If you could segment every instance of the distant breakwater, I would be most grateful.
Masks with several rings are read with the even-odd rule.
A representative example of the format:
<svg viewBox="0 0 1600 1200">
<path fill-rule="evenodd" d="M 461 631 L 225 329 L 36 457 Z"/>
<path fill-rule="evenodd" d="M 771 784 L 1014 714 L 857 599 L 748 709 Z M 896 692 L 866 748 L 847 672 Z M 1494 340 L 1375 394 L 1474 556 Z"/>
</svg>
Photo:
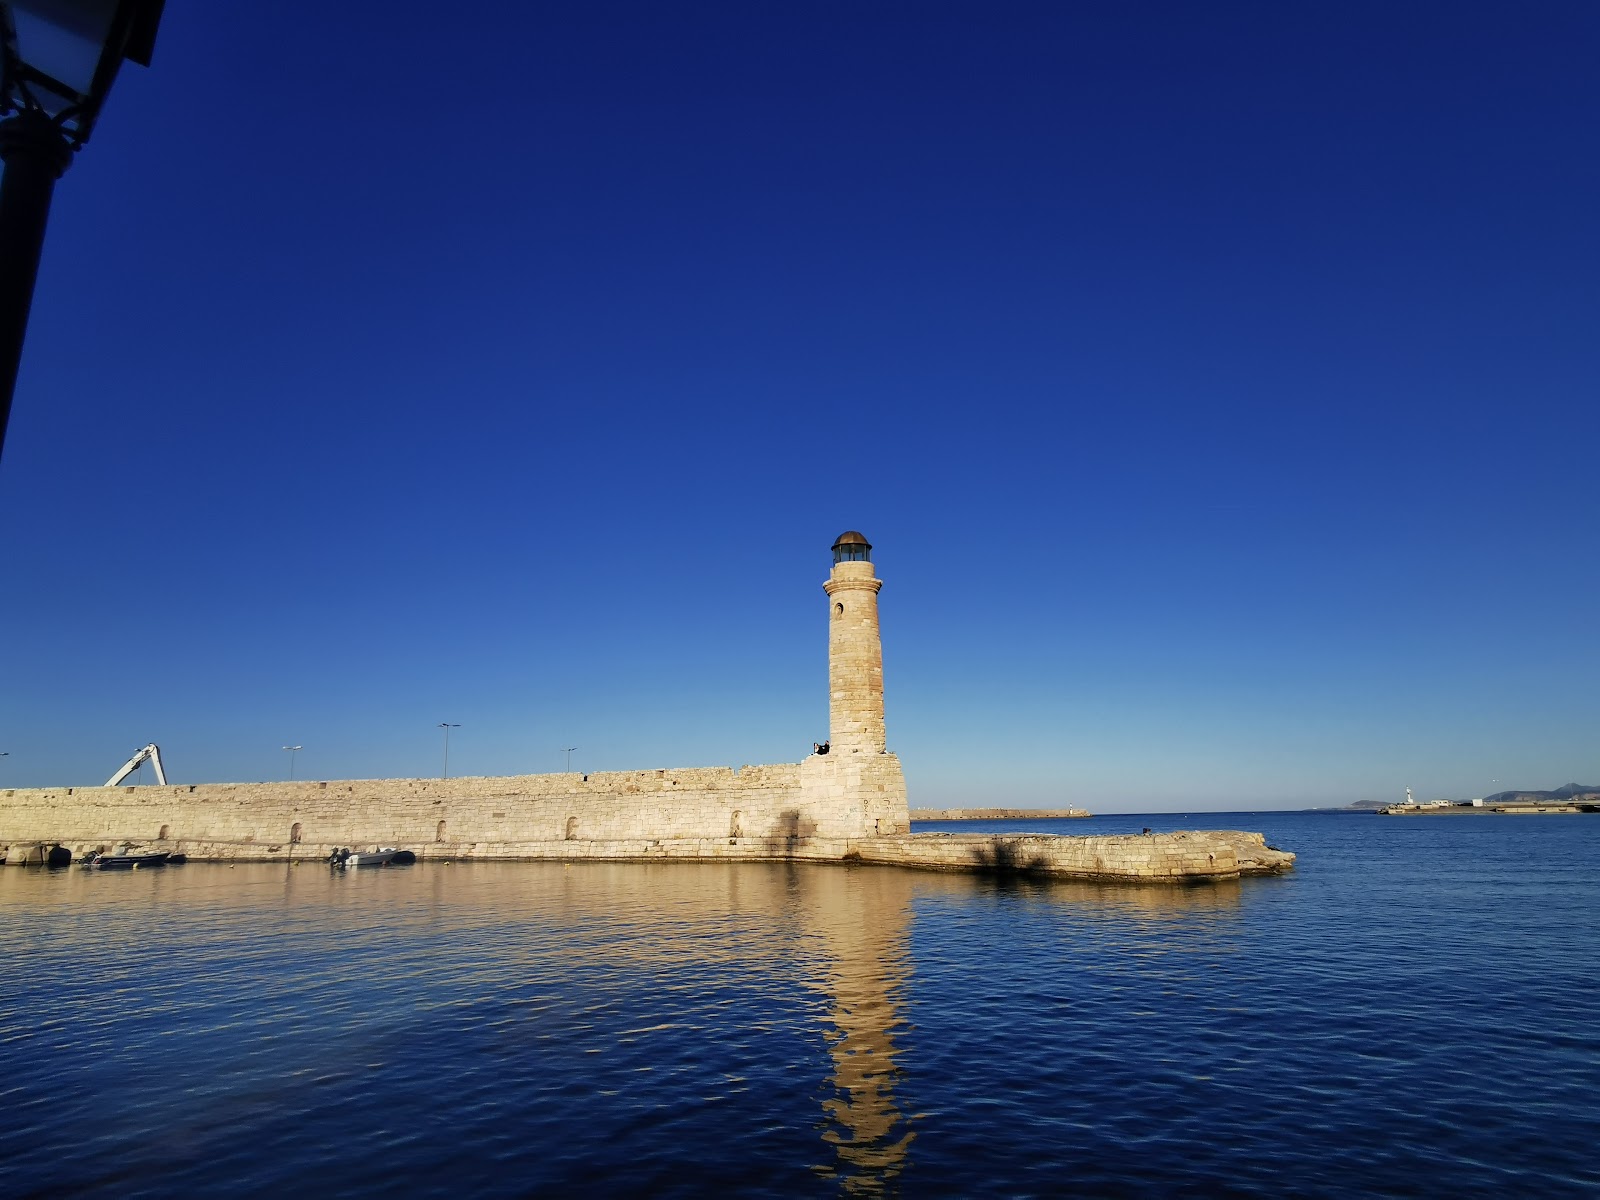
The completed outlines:
<svg viewBox="0 0 1600 1200">
<path fill-rule="evenodd" d="M 909 814 L 912 821 L 941 821 L 1087 818 L 1092 816 L 1091 812 L 1081 808 L 1047 809 L 996 808 L 950 808 L 946 809 L 911 809 Z"/>
</svg>

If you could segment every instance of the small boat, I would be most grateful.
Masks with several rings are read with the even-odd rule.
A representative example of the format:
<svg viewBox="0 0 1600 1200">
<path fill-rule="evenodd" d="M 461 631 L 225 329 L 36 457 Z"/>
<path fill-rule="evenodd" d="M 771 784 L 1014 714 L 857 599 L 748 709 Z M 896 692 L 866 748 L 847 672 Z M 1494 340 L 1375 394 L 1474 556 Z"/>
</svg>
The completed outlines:
<svg viewBox="0 0 1600 1200">
<path fill-rule="evenodd" d="M 330 866 L 345 868 L 400 865 L 408 865 L 416 861 L 415 854 L 410 851 L 390 847 L 367 851 L 354 851 L 348 848 L 336 848 L 329 856 Z"/>
<path fill-rule="evenodd" d="M 135 869 L 165 866 L 174 858 L 170 852 L 150 852 L 130 853 L 119 847 L 119 852 L 104 853 L 94 852 L 87 856 L 83 865 L 90 869 L 100 870 Z M 177 861 L 183 861 L 181 855 Z"/>
</svg>

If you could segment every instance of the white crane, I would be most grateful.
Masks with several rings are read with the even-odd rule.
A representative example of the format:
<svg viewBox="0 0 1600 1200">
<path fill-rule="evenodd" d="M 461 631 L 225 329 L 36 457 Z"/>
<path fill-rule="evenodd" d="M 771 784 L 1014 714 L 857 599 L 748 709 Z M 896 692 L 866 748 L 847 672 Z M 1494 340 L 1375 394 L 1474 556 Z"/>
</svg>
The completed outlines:
<svg viewBox="0 0 1600 1200">
<path fill-rule="evenodd" d="M 113 787 L 118 785 L 148 758 L 153 764 L 158 785 L 167 785 L 167 780 L 163 769 L 158 745 L 151 743 L 139 749 L 107 782 L 104 786 Z"/>
</svg>

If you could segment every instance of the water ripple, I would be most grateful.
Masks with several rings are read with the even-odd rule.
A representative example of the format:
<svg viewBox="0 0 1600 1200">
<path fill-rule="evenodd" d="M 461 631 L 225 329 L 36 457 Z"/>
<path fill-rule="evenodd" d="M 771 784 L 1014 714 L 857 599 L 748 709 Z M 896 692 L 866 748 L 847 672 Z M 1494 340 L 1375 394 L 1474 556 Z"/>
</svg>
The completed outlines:
<svg viewBox="0 0 1600 1200">
<path fill-rule="evenodd" d="M 0 1192 L 161 1195 L 205 1191 L 523 1195 L 547 1190 L 698 1196 L 713 1188 L 744 1194 L 1415 1195 L 1589 1195 L 1600 1189 L 1592 1092 L 1600 1071 L 1596 860 L 1600 820 L 1396 819 L 1265 814 L 1242 823 L 1301 853 L 1294 876 L 1196 889 L 1021 884 L 880 870 L 774 865 L 479 865 L 336 874 L 311 866 L 191 867 L 123 875 L 8 869 L 0 882 Z"/>
</svg>

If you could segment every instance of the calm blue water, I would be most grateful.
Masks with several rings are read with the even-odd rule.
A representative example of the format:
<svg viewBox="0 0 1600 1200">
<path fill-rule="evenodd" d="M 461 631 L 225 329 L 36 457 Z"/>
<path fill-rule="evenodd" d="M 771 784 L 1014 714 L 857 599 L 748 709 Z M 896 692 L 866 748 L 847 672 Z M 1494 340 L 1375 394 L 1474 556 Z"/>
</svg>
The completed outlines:
<svg viewBox="0 0 1600 1200">
<path fill-rule="evenodd" d="M 1600 1190 L 1600 816 L 1396 818 L 1303 813 L 994 823 L 1072 833 L 1209 826 L 1257 829 L 1301 858 L 1293 876 L 1183 889 L 1013 883 L 877 869 L 765 865 L 441 865 L 335 875 L 317 866 L 193 866 L 133 873 L 0 869 L 0 1194 L 379 1194 L 640 1193 L 1222 1195 L 1592 1195 Z"/>
</svg>

